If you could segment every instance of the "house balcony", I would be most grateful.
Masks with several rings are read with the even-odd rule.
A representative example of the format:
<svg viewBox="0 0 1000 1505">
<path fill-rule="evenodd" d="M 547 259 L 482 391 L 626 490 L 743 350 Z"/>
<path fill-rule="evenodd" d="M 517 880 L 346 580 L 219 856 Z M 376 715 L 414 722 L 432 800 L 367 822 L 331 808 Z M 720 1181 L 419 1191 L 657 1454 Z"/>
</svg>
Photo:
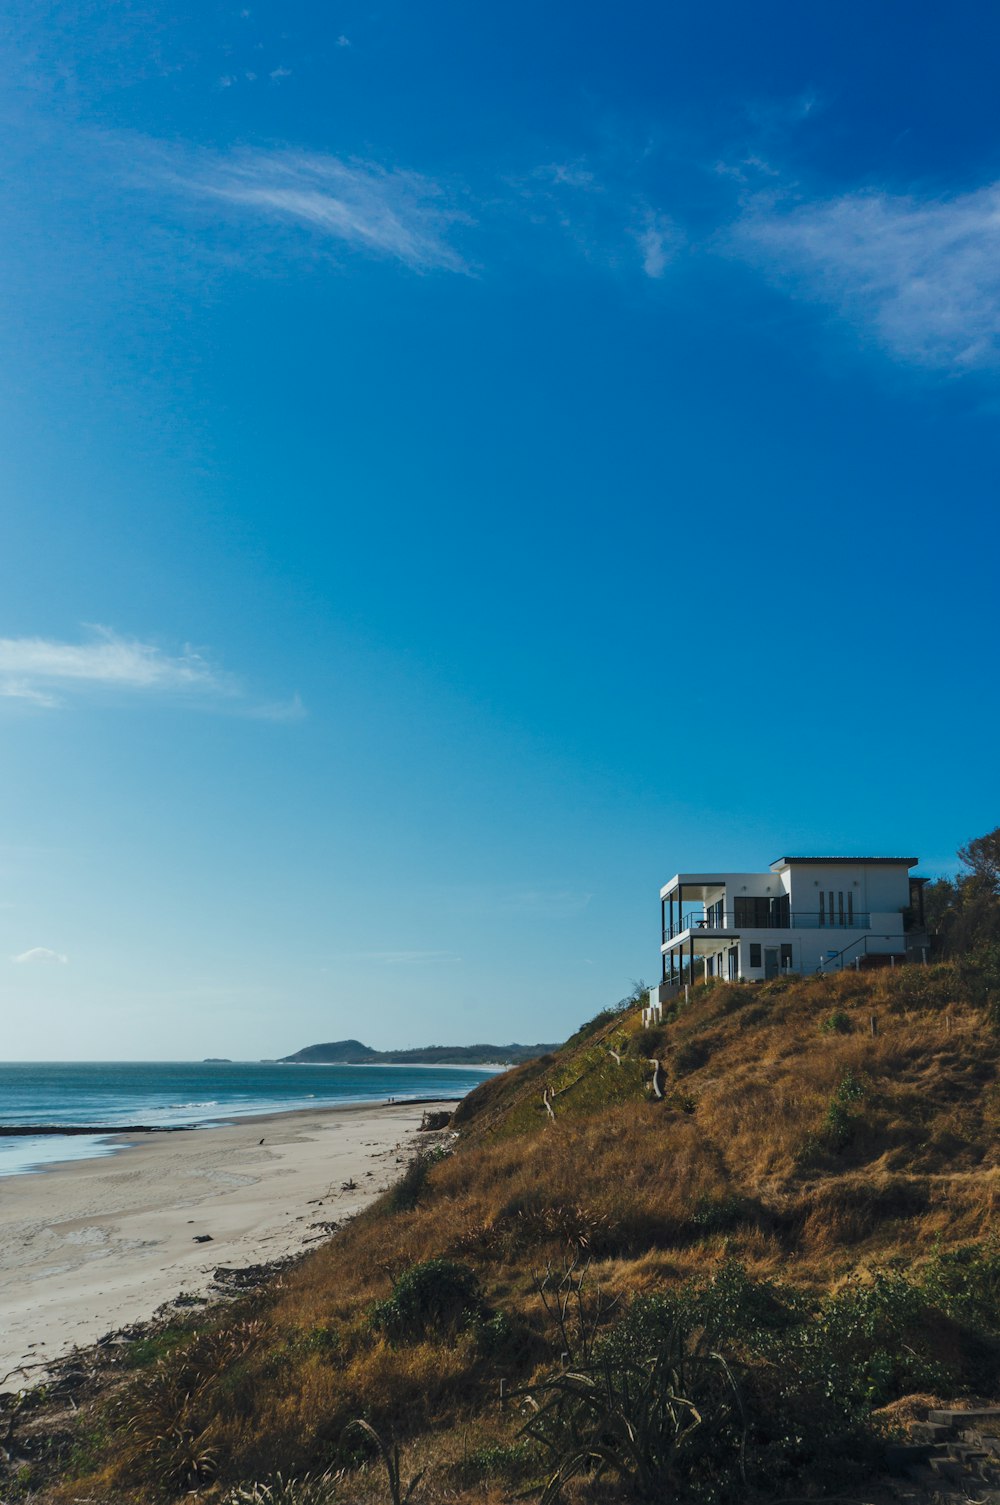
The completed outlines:
<svg viewBox="0 0 1000 1505">
<path fill-rule="evenodd" d="M 748 920 L 741 914 L 738 922 L 735 912 L 720 912 L 716 910 L 710 915 L 684 915 L 662 929 L 662 942 L 666 945 L 682 937 L 726 939 L 733 931 L 785 931 L 789 929 L 838 930 L 865 930 L 870 928 L 871 918 L 870 913 L 858 911 L 841 917 L 838 913 L 822 912 L 793 911 L 782 917 L 755 916 Z"/>
</svg>

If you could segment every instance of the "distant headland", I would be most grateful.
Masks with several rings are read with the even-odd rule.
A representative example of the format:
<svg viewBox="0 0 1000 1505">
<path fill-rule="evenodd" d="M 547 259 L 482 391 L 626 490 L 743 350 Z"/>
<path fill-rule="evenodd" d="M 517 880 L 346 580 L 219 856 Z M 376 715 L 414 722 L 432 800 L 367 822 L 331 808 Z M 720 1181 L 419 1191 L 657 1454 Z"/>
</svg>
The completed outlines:
<svg viewBox="0 0 1000 1505">
<path fill-rule="evenodd" d="M 447 1046 L 437 1045 L 399 1050 L 379 1051 L 355 1039 L 311 1045 L 279 1060 L 284 1064 L 443 1064 L 466 1065 L 517 1064 L 553 1052 L 559 1048 L 557 1044 L 522 1045 L 515 1043 L 503 1045 L 479 1044 L 464 1046 Z"/>
</svg>

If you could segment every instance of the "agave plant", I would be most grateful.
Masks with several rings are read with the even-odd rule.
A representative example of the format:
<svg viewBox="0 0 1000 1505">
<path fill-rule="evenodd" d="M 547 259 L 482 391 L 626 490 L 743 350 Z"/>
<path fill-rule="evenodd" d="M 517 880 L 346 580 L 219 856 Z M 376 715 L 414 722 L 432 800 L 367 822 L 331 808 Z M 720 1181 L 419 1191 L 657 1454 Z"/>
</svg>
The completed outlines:
<svg viewBox="0 0 1000 1505">
<path fill-rule="evenodd" d="M 720 1500 L 730 1488 L 745 1483 L 743 1461 L 745 1430 L 740 1392 L 728 1362 L 703 1339 L 692 1341 L 677 1324 L 649 1353 L 597 1357 L 588 1364 L 557 1372 L 518 1393 L 528 1414 L 521 1432 L 547 1451 L 552 1468 L 538 1505 L 552 1505 L 568 1481 L 581 1473 L 612 1473 L 639 1499 L 664 1501 Z"/>
<path fill-rule="evenodd" d="M 342 1434 L 345 1438 L 353 1432 L 360 1433 L 374 1443 L 386 1469 L 390 1491 L 392 1505 L 408 1505 L 423 1476 L 422 1472 L 412 1477 L 404 1489 L 401 1476 L 401 1455 L 398 1446 L 390 1446 L 384 1437 L 367 1421 L 359 1418 L 349 1423 Z"/>
<path fill-rule="evenodd" d="M 339 1474 L 306 1475 L 286 1478 L 279 1473 L 271 1480 L 255 1482 L 235 1487 L 225 1496 L 222 1505 L 335 1505 L 334 1483 L 340 1478 Z"/>
</svg>

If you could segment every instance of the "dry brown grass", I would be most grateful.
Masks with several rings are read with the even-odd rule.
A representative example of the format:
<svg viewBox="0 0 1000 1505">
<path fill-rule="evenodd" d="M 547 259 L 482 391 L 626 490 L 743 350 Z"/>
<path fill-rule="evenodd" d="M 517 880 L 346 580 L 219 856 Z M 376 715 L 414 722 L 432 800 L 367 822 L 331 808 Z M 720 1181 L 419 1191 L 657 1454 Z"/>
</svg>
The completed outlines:
<svg viewBox="0 0 1000 1505">
<path fill-rule="evenodd" d="M 209 1431 L 222 1479 L 326 1466 L 348 1419 L 359 1414 L 413 1444 L 415 1467 L 425 1459 L 430 1431 L 441 1498 L 490 1500 L 494 1484 L 463 1485 L 456 1461 L 468 1435 L 511 1439 L 509 1426 L 496 1410 L 499 1373 L 527 1375 L 551 1345 L 532 1277 L 573 1247 L 592 1257 L 592 1278 L 610 1294 L 647 1293 L 738 1257 L 752 1274 L 777 1274 L 813 1290 L 829 1288 L 858 1267 L 895 1258 L 909 1259 L 983 1235 L 995 1218 L 1000 1187 L 998 1040 L 983 1011 L 965 1000 L 956 971 L 940 967 L 695 990 L 690 1007 L 661 1032 L 671 1093 L 656 1102 L 643 1085 L 651 1073 L 635 1058 L 616 1066 L 606 1047 L 638 1033 L 638 1016 L 618 1019 L 563 1059 L 519 1068 L 485 1087 L 466 1103 L 458 1152 L 432 1168 L 417 1208 L 397 1214 L 377 1205 L 277 1284 L 257 1318 L 264 1331 L 250 1361 L 211 1380 Z M 515 1349 L 501 1358 L 485 1354 L 470 1331 L 392 1347 L 370 1326 L 368 1311 L 408 1266 L 442 1255 L 473 1267 L 489 1304 L 511 1315 L 518 1329 Z M 830 1107 L 846 1077 L 861 1085 L 842 1145 L 823 1138 Z M 540 1105 L 543 1083 L 575 1089 L 557 1092 L 554 1124 Z M 849 1032 L 822 1031 L 834 1009 L 849 1015 Z M 87 1483 L 95 1498 L 107 1498 L 108 1474 Z M 110 1473 L 118 1491 L 129 1489 L 128 1469 Z M 679 1075 L 671 1064 L 688 1047 L 685 1070 Z M 313 1341 L 333 1332 L 335 1347 Z"/>
</svg>

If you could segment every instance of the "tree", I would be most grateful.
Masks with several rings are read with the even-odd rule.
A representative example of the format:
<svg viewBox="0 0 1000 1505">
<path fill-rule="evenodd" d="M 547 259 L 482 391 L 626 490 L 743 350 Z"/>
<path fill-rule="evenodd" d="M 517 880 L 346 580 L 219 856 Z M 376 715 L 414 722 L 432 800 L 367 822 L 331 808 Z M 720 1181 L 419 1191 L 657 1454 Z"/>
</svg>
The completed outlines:
<svg viewBox="0 0 1000 1505">
<path fill-rule="evenodd" d="M 971 840 L 964 846 L 959 849 L 957 854 L 960 860 L 970 871 L 970 875 L 987 889 L 989 893 L 995 895 L 1000 894 L 1000 826 L 991 832 Z"/>
</svg>

